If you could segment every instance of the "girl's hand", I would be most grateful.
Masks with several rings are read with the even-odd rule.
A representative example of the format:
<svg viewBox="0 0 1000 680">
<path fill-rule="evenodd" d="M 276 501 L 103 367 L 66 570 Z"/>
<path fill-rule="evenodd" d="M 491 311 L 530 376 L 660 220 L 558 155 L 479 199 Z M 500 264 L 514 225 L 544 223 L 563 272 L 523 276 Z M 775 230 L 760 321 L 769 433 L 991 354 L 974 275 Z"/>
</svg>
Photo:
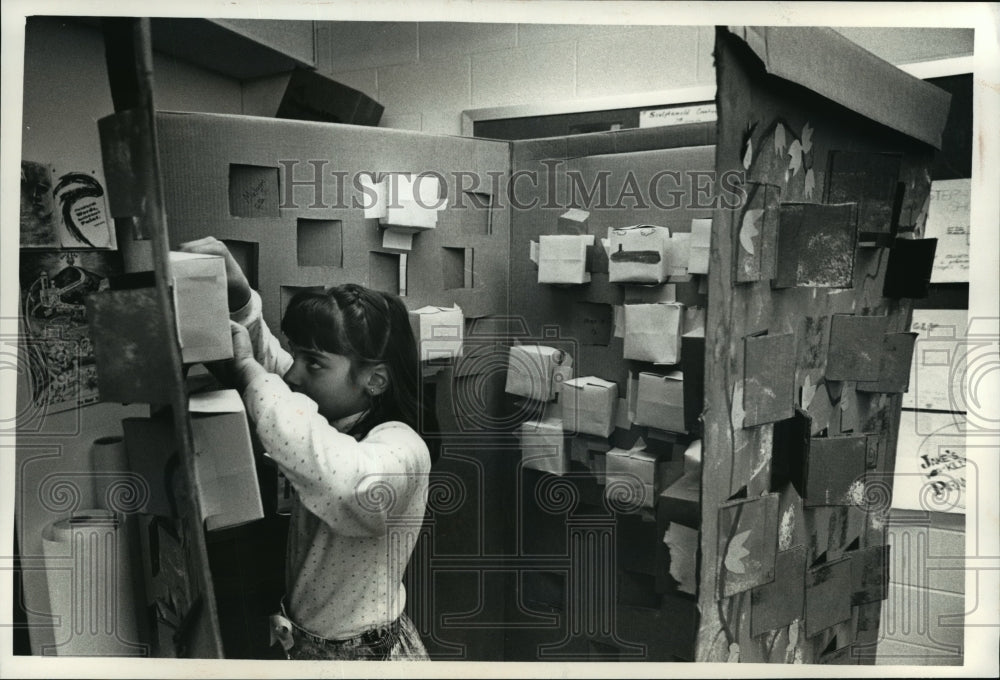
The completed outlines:
<svg viewBox="0 0 1000 680">
<path fill-rule="evenodd" d="M 231 312 L 239 309 L 246 305 L 250 298 L 251 290 L 249 283 L 243 271 L 224 243 L 214 237 L 209 236 L 201 239 L 180 244 L 180 250 L 186 252 L 219 256 L 224 257 L 227 277 L 228 306 Z"/>
<path fill-rule="evenodd" d="M 251 340 L 247 329 L 235 322 L 230 321 L 230 328 L 234 355 L 232 360 L 233 374 L 238 387 L 242 391 L 254 378 L 267 371 L 254 358 Z"/>
</svg>

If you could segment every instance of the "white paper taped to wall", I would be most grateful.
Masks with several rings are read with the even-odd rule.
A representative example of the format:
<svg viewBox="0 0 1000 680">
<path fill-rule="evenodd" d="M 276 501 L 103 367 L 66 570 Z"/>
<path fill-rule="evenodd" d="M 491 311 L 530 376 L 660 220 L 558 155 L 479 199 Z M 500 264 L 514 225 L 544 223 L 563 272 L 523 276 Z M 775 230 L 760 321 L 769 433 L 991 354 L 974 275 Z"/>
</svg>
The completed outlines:
<svg viewBox="0 0 1000 680">
<path fill-rule="evenodd" d="M 63 656 L 137 656 L 145 649 L 139 644 L 136 603 L 133 593 L 135 574 L 129 557 L 130 553 L 125 526 L 109 511 L 95 509 L 76 513 L 73 518 L 56 521 L 43 530 L 42 542 L 51 613 L 60 618 L 54 632 L 55 646 L 50 649 L 43 649 L 43 654 Z"/>
</svg>

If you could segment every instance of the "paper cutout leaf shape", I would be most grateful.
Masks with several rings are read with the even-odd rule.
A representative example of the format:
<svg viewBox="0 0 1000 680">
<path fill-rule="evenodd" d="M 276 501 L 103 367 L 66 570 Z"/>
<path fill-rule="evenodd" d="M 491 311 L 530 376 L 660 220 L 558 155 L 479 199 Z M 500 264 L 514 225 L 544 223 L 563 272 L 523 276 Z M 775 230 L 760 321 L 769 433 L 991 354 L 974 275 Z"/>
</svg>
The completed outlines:
<svg viewBox="0 0 1000 680">
<path fill-rule="evenodd" d="M 812 127 L 807 122 L 803 128 L 802 137 L 801 148 L 804 153 L 810 152 L 812 144 L 811 138 L 814 131 Z"/>
<path fill-rule="evenodd" d="M 753 241 L 755 237 L 759 235 L 758 225 L 763 215 L 763 209 L 750 209 L 744 215 L 739 239 L 741 247 L 753 256 L 755 252 Z"/>
<path fill-rule="evenodd" d="M 815 176 L 812 168 L 806 170 L 804 186 L 804 197 L 808 199 L 812 198 L 815 190 Z"/>
<path fill-rule="evenodd" d="M 729 545 L 724 562 L 725 568 L 732 573 L 743 574 L 747 571 L 743 560 L 751 553 L 746 549 L 745 544 L 752 530 L 746 530 L 735 535 Z"/>
<path fill-rule="evenodd" d="M 788 150 L 788 154 L 790 158 L 788 169 L 790 174 L 793 176 L 798 172 L 802 164 L 802 143 L 798 140 L 793 140 Z"/>
<path fill-rule="evenodd" d="M 774 136 L 774 146 L 775 154 L 780 156 L 783 155 L 786 148 L 786 138 L 785 129 L 782 123 L 778 122 L 776 126 Z"/>
</svg>

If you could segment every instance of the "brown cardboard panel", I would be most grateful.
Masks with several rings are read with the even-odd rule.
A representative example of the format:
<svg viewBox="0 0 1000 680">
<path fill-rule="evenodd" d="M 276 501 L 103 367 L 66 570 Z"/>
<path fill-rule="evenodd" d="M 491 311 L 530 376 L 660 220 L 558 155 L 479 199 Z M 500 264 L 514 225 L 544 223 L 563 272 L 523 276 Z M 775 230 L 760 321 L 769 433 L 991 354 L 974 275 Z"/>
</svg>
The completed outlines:
<svg viewBox="0 0 1000 680">
<path fill-rule="evenodd" d="M 99 395 L 102 401 L 160 403 L 170 403 L 170 387 L 176 378 L 169 369 L 169 343 L 177 342 L 176 328 L 167 327 L 159 310 L 155 288 L 139 288 L 138 289 L 98 291 L 86 297 L 87 319 L 97 367 Z"/>
<path fill-rule="evenodd" d="M 857 606 L 886 599 L 888 592 L 890 556 L 890 545 L 876 545 L 847 553 L 851 561 L 851 604 Z"/>
<path fill-rule="evenodd" d="M 851 588 L 851 568 L 849 559 L 845 558 L 806 570 L 805 589 L 805 629 L 807 637 L 812 637 L 841 622 L 850 619 L 852 614 L 850 598 Z"/>
<path fill-rule="evenodd" d="M 826 381 L 863 380 L 872 380 L 878 377 L 887 319 L 885 315 L 865 316 L 834 314 L 831 320 L 830 340 L 827 357 Z"/>
<path fill-rule="evenodd" d="M 774 284 L 775 288 L 805 287 L 852 288 L 857 237 L 856 203 L 828 205 L 812 203 L 791 203 L 781 202 L 780 206 L 778 232 L 777 270 Z"/>
<path fill-rule="evenodd" d="M 897 153 L 876 153 L 836 150 L 830 152 L 825 203 L 858 203 L 858 226 L 860 242 L 871 242 L 878 238 L 891 237 L 894 228 L 893 215 L 902 156 Z M 891 246 L 891 242 L 883 242 L 884 246 Z"/>
<path fill-rule="evenodd" d="M 755 637 L 763 633 L 783 627 L 802 617 L 804 605 L 804 582 L 806 567 L 806 546 L 799 546 L 786 551 L 778 552 L 775 558 L 775 573 L 773 582 L 754 588 L 751 592 L 751 636 Z"/>
<path fill-rule="evenodd" d="M 764 67 L 770 74 L 798 84 L 870 119 L 938 148 L 941 144 L 941 136 L 947 117 L 950 95 L 938 88 L 904 72 L 877 57 L 831 29 L 812 27 L 733 27 L 729 29 L 749 46 L 764 63 Z"/>
<path fill-rule="evenodd" d="M 769 494 L 756 498 L 732 502 L 720 507 L 718 513 L 718 539 L 719 571 L 717 599 L 722 599 L 773 581 L 775 576 L 775 560 L 777 540 L 778 506 L 778 494 Z"/>
<path fill-rule="evenodd" d="M 744 379 L 743 402 L 745 414 L 744 428 L 790 418 L 794 411 L 794 369 L 789 363 L 789 358 L 795 356 L 795 336 L 789 333 L 752 336 L 745 338 Z"/>
<path fill-rule="evenodd" d="M 817 383 L 814 395 L 806 410 L 812 421 L 811 430 L 811 435 L 816 435 L 829 427 L 834 410 L 828 390 L 826 381 L 822 379 Z"/>
<path fill-rule="evenodd" d="M 777 236 L 778 225 L 780 188 L 773 185 L 750 182 L 746 185 L 747 198 L 739 219 L 739 247 L 735 248 L 736 256 L 736 281 L 741 283 L 773 279 L 776 274 Z"/>
<path fill-rule="evenodd" d="M 811 440 L 805 467 L 805 488 L 800 490 L 805 506 L 846 506 L 858 504 L 863 490 L 867 453 L 867 435 L 857 435 L 856 436 L 818 437 Z"/>
<path fill-rule="evenodd" d="M 894 299 L 903 298 L 927 298 L 937 243 L 937 238 L 919 239 L 909 239 L 897 238 L 890 250 L 883 289 L 883 296 Z"/>
<path fill-rule="evenodd" d="M 373 251 L 369 253 L 369 272 L 368 285 L 373 289 L 398 295 L 401 289 L 402 283 L 400 276 L 400 256 L 396 254 Z"/>
<path fill-rule="evenodd" d="M 917 333 L 888 333 L 883 337 L 882 350 L 879 363 L 877 381 L 857 381 L 856 390 L 864 392 L 893 393 L 908 392 L 912 357 Z"/>
</svg>

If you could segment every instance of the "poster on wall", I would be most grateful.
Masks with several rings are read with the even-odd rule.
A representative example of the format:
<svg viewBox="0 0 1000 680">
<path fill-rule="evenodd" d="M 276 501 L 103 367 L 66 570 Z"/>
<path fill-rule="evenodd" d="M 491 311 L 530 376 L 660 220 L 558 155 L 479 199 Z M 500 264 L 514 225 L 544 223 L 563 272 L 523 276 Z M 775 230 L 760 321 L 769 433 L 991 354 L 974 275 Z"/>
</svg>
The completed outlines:
<svg viewBox="0 0 1000 680">
<path fill-rule="evenodd" d="M 116 247 L 114 232 L 107 208 L 106 195 L 102 182 L 95 171 L 64 171 L 51 165 L 32 161 L 21 161 L 20 244 L 22 248 L 88 248 L 111 249 Z"/>
<path fill-rule="evenodd" d="M 966 505 L 966 467 L 965 418 L 959 414 L 920 412 L 918 425 L 918 412 L 904 409 L 901 414 L 894 475 L 892 508 L 964 514 Z"/>
<path fill-rule="evenodd" d="M 52 413 L 96 402 L 98 398 L 96 365 L 87 325 L 84 300 L 87 295 L 107 287 L 107 276 L 121 272 L 120 258 L 117 252 L 86 250 L 38 251 L 22 250 L 20 257 L 21 316 L 25 335 L 21 344 L 30 374 L 30 398 L 33 405 L 41 411 Z"/>
<path fill-rule="evenodd" d="M 902 404 L 903 408 L 958 412 L 966 411 L 965 397 L 966 355 L 969 349 L 966 333 L 968 314 L 966 310 L 956 310 L 914 309 L 912 315 L 911 331 L 918 333 L 912 356 L 909 390 L 903 394 Z"/>
<path fill-rule="evenodd" d="M 971 179 L 933 180 L 929 197 L 925 237 L 938 239 L 931 278 L 932 283 L 969 282 L 969 247 L 971 215 L 970 210 L 970 193 Z"/>
</svg>

